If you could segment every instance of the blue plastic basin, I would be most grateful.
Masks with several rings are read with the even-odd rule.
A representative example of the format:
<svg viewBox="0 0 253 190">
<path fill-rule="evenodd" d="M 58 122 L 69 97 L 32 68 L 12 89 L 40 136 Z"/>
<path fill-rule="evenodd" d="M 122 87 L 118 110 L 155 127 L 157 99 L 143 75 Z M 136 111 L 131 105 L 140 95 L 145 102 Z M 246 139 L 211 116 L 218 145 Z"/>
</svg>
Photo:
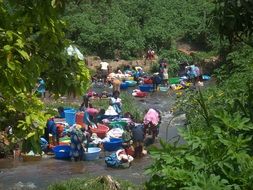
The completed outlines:
<svg viewBox="0 0 253 190">
<path fill-rule="evenodd" d="M 70 151 L 71 149 L 69 145 L 60 145 L 53 148 L 53 149 L 55 156 L 56 159 L 70 159 Z"/>
<path fill-rule="evenodd" d="M 122 144 L 122 139 L 119 139 L 113 138 L 109 140 L 111 141 L 109 142 L 104 142 L 104 149 L 107 151 L 116 151 L 121 148 Z"/>
<path fill-rule="evenodd" d="M 88 152 L 85 152 L 84 155 L 84 160 L 88 161 L 95 160 L 99 159 L 99 155 L 101 151 L 101 149 L 97 147 L 89 147 L 88 150 Z"/>
<path fill-rule="evenodd" d="M 76 122 L 76 111 L 73 109 L 67 109 L 69 110 L 64 110 L 65 115 L 65 119 L 67 123 L 71 126 L 75 124 Z"/>
<path fill-rule="evenodd" d="M 149 92 L 153 91 L 153 85 L 145 84 L 144 85 L 140 85 L 139 88 L 142 92 Z"/>
</svg>

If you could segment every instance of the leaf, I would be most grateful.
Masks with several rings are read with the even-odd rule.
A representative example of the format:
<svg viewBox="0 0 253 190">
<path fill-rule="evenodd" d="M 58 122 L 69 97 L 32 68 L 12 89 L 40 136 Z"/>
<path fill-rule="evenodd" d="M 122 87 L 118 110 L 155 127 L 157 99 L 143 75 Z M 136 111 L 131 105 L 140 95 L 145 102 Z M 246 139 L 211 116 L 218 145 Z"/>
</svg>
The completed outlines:
<svg viewBox="0 0 253 190">
<path fill-rule="evenodd" d="M 30 58 L 26 51 L 17 49 L 17 50 L 21 56 L 25 59 L 29 61 L 30 59 Z"/>
<path fill-rule="evenodd" d="M 16 69 L 15 63 L 11 61 L 8 61 L 7 63 L 7 67 L 13 71 Z M 9 77 L 10 77 L 10 76 L 9 75 Z"/>
</svg>

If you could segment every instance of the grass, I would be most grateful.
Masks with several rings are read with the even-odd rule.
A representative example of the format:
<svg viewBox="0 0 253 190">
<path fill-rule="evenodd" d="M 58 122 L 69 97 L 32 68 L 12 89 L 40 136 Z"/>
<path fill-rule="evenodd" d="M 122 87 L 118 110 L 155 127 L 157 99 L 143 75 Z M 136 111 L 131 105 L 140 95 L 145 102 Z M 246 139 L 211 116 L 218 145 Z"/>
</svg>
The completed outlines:
<svg viewBox="0 0 253 190">
<path fill-rule="evenodd" d="M 127 181 L 118 180 L 116 181 L 113 179 L 109 177 L 109 179 L 112 179 L 112 181 L 108 180 L 108 176 L 102 176 L 104 177 L 90 178 L 75 178 L 65 181 L 53 184 L 48 187 L 48 190 L 94 190 L 109 190 L 113 189 L 122 190 L 136 190 L 140 189 L 139 187 L 134 185 Z M 116 184 L 120 188 L 114 188 Z"/>
</svg>

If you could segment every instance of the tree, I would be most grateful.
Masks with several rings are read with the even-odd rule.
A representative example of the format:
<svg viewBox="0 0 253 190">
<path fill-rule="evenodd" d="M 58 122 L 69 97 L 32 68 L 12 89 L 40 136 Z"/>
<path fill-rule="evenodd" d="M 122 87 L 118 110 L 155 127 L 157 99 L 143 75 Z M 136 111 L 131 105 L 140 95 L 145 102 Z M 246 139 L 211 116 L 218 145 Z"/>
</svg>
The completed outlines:
<svg viewBox="0 0 253 190">
<path fill-rule="evenodd" d="M 214 11 L 215 18 L 215 22 L 221 36 L 228 39 L 231 45 L 232 45 L 239 41 L 245 42 L 250 45 L 253 46 L 253 44 L 248 42 L 251 40 L 252 42 L 253 26 L 253 1 L 247 0 L 215 0 L 215 3 L 216 7 Z"/>
<path fill-rule="evenodd" d="M 35 95 L 33 91 L 38 77 L 44 77 L 49 89 L 57 94 L 61 93 L 63 94 L 70 90 L 80 94 L 84 92 L 88 86 L 89 72 L 85 67 L 83 62 L 79 62 L 73 57 L 71 64 L 67 62 L 68 58 L 64 49 L 70 43 L 66 40 L 64 32 L 65 28 L 65 22 L 60 19 L 60 15 L 65 6 L 65 1 L 61 0 L 47 0 L 43 1 L 37 0 L 21 0 L 11 1 L 1 0 L 0 3 L 0 59 L 1 63 L 0 68 L 0 90 L 2 98 L 0 102 L 0 125 L 2 129 L 9 125 L 13 126 L 14 135 L 12 140 L 14 143 L 18 139 L 29 141 L 35 153 L 39 151 L 38 143 L 40 135 L 44 132 L 46 120 L 43 110 L 43 103 Z"/>
</svg>

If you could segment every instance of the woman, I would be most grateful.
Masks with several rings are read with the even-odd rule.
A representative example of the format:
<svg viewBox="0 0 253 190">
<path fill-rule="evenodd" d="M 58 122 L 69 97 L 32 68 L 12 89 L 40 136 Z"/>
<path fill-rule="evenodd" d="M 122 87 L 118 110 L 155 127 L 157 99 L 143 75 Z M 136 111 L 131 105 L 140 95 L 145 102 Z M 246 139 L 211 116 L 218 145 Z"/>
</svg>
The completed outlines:
<svg viewBox="0 0 253 190">
<path fill-rule="evenodd" d="M 88 135 L 83 128 L 72 128 L 72 129 L 70 133 L 71 143 L 70 145 L 71 149 L 70 154 L 73 160 L 74 159 L 76 161 L 81 160 L 79 161 L 83 160 L 83 156 L 85 151 L 88 146 Z"/>
<path fill-rule="evenodd" d="M 146 134 L 147 130 L 149 134 L 153 134 L 152 135 L 153 142 L 158 134 L 159 130 L 159 125 L 161 122 L 161 116 L 160 112 L 156 110 L 151 108 L 152 109 L 149 109 L 144 117 L 144 122 L 143 120 L 145 133 Z"/>
<path fill-rule="evenodd" d="M 166 64 L 164 65 L 163 76 L 163 81 L 164 85 L 168 85 L 168 69 Z"/>
<path fill-rule="evenodd" d="M 120 115 L 122 113 L 122 109 L 121 107 L 122 105 L 120 97 L 119 99 L 120 92 L 118 91 L 114 91 L 113 93 L 113 97 L 111 97 L 109 104 L 113 107 L 117 114 Z"/>
</svg>

